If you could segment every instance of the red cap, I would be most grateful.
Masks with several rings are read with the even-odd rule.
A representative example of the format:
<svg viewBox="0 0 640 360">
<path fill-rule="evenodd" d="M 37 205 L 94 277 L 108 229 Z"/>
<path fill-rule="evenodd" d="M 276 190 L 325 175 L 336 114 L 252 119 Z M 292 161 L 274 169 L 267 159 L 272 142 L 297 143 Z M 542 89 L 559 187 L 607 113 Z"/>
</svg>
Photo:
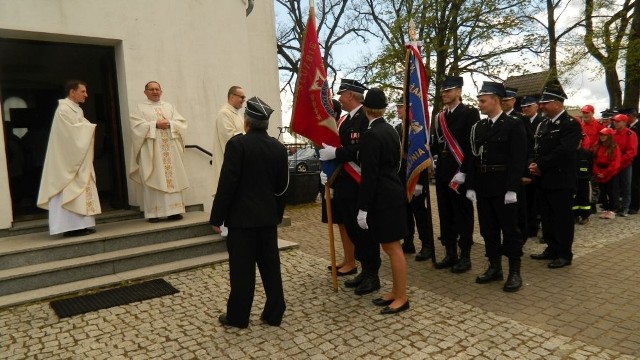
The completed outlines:
<svg viewBox="0 0 640 360">
<path fill-rule="evenodd" d="M 615 132 L 616 131 L 611 128 L 609 128 L 608 127 L 600 130 L 599 133 L 603 135 L 613 135 Z"/>
<path fill-rule="evenodd" d="M 629 119 L 626 115 L 622 114 L 617 114 L 613 116 L 612 120 L 615 122 L 619 121 L 623 121 L 628 123 Z"/>
<path fill-rule="evenodd" d="M 593 106 L 591 105 L 586 105 L 582 107 L 581 110 L 582 113 L 594 113 L 595 110 Z"/>
</svg>

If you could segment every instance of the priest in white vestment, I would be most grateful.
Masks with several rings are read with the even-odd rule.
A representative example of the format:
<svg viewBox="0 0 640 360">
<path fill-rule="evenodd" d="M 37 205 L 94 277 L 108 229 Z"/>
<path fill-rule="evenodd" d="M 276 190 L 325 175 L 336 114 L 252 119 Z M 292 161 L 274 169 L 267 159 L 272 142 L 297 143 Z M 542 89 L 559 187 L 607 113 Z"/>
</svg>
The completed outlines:
<svg viewBox="0 0 640 360">
<path fill-rule="evenodd" d="M 212 161 L 213 169 L 213 195 L 214 197 L 219 181 L 221 168 L 224 158 L 224 151 L 227 143 L 233 136 L 244 133 L 244 120 L 239 112 L 243 105 L 246 97 L 243 89 L 239 86 L 232 86 L 228 91 L 228 96 L 227 101 L 220 109 L 216 117 L 213 127 L 213 157 Z"/>
<path fill-rule="evenodd" d="M 132 133 L 133 155 L 129 176 L 132 180 L 141 185 L 141 192 L 142 198 L 138 197 L 141 208 L 149 222 L 158 222 L 163 216 L 172 221 L 181 219 L 185 209 L 182 191 L 188 188 L 189 184 L 183 162 L 184 148 L 183 136 L 187 128 L 187 122 L 171 104 L 160 100 L 162 93 L 160 84 L 154 81 L 145 84 L 145 94 L 148 100 L 138 105 L 136 111 L 130 117 Z"/>
<path fill-rule="evenodd" d="M 49 227 L 51 235 L 62 233 L 66 236 L 80 236 L 94 233 L 95 220 L 93 216 L 101 213 L 101 209 L 96 184 L 96 179 L 93 165 L 95 133 L 96 125 L 89 122 L 84 116 L 83 111 L 79 104 L 84 103 L 87 96 L 86 83 L 78 80 L 70 80 L 66 86 L 68 97 L 60 100 L 53 119 L 43 170 L 37 203 L 38 207 L 49 210 Z"/>
</svg>

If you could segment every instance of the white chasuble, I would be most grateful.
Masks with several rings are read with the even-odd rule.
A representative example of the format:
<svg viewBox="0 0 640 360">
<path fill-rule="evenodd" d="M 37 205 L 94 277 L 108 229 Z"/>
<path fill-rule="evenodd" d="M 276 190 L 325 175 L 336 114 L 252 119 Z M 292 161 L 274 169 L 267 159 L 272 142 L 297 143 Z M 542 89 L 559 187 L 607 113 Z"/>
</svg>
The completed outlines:
<svg viewBox="0 0 640 360">
<path fill-rule="evenodd" d="M 79 105 L 68 99 L 61 99 L 55 113 L 50 134 L 42 175 L 37 203 L 38 207 L 49 210 L 50 234 L 85 228 L 87 223 L 92 223 L 93 219 L 82 219 L 85 217 L 100 214 L 101 210 L 93 167 L 95 132 L 96 125 L 84 118 L 83 110 Z M 78 221 L 72 219 L 67 221 L 68 217 L 75 217 L 68 214 L 77 214 Z M 63 226 L 58 225 L 69 222 Z M 57 200 L 52 201 L 55 196 Z"/>
<path fill-rule="evenodd" d="M 146 101 L 145 103 L 139 104 L 135 113 L 131 115 L 131 127 L 133 135 L 133 156 L 129 173 L 131 179 L 142 186 L 142 198 L 140 204 L 146 218 L 163 217 L 186 212 L 182 195 L 182 191 L 189 187 L 189 184 L 183 162 L 184 148 L 183 135 L 187 127 L 186 119 L 181 116 L 170 103 L 162 101 L 156 102 Z M 163 118 L 167 119 L 171 126 L 167 129 L 156 129 L 156 121 Z"/>
</svg>

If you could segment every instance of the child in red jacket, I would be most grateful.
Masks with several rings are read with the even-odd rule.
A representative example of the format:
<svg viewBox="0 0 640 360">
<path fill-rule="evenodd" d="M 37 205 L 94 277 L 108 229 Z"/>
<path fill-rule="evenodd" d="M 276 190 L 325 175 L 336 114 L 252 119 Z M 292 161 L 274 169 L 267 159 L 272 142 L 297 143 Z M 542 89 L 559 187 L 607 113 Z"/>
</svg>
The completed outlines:
<svg viewBox="0 0 640 360">
<path fill-rule="evenodd" d="M 613 177 L 619 172 L 620 167 L 621 153 L 619 148 L 615 143 L 613 139 L 614 130 L 609 128 L 603 128 L 599 133 L 598 141 L 593 148 L 594 155 L 593 162 L 593 175 L 595 179 L 599 184 L 600 190 L 604 197 L 603 210 L 599 217 L 605 219 L 614 219 L 616 210 L 618 201 L 615 196 Z"/>
</svg>

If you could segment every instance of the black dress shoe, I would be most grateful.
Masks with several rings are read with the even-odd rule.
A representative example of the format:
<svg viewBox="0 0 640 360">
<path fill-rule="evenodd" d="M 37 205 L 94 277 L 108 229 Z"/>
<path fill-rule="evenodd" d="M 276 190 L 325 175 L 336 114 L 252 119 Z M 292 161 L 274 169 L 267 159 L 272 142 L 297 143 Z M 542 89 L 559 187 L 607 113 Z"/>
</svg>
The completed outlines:
<svg viewBox="0 0 640 360">
<path fill-rule="evenodd" d="M 65 237 L 72 237 L 83 236 L 92 234 L 96 232 L 96 230 L 94 229 L 84 228 L 86 229 L 80 229 L 64 232 L 63 235 Z"/>
<path fill-rule="evenodd" d="M 436 269 L 443 269 L 452 267 L 457 261 L 457 257 L 455 258 L 448 255 L 446 255 L 444 259 L 442 261 L 438 262 L 434 265 Z"/>
<path fill-rule="evenodd" d="M 638 210 L 634 209 L 630 209 L 628 212 L 629 215 L 633 215 L 638 214 Z"/>
<path fill-rule="evenodd" d="M 387 306 L 391 304 L 394 300 L 395 299 L 386 300 L 382 298 L 377 298 L 373 300 L 372 299 L 372 303 L 377 306 Z"/>
<path fill-rule="evenodd" d="M 394 314 L 402 312 L 407 310 L 410 308 L 409 301 L 408 301 L 404 303 L 404 304 L 397 308 L 392 308 L 388 306 L 384 307 L 380 312 L 382 314 Z"/>
<path fill-rule="evenodd" d="M 249 325 L 242 326 L 234 324 L 231 323 L 228 319 L 226 313 L 222 313 L 218 318 L 219 322 L 224 326 L 231 327 L 243 328 L 247 328 L 248 326 Z"/>
<path fill-rule="evenodd" d="M 166 218 L 169 220 L 173 220 L 171 221 L 179 220 L 183 219 L 183 216 L 180 214 L 173 214 L 175 215 L 171 215 Z"/>
<path fill-rule="evenodd" d="M 365 295 L 371 293 L 380 289 L 381 288 L 379 278 L 380 277 L 371 275 L 364 278 L 362 282 L 358 285 L 354 291 L 354 295 Z"/>
<path fill-rule="evenodd" d="M 555 259 L 555 256 L 552 255 L 548 249 L 544 249 L 546 250 L 539 254 L 532 254 L 529 256 L 533 259 L 538 260 L 550 260 Z"/>
<path fill-rule="evenodd" d="M 266 324 L 267 325 L 276 327 L 280 326 L 281 322 L 276 323 L 272 322 L 270 322 L 267 320 L 262 316 L 260 318 L 262 323 Z"/>
<path fill-rule="evenodd" d="M 434 255 L 433 250 L 429 248 L 423 246 L 416 256 L 415 257 L 415 261 L 422 262 L 420 261 L 425 261 L 432 258 Z"/>
<path fill-rule="evenodd" d="M 150 223 L 156 223 L 160 222 L 160 219 L 158 218 L 149 218 L 148 221 Z"/>
<path fill-rule="evenodd" d="M 346 272 L 342 272 L 338 270 L 335 272 L 337 272 L 337 276 L 342 276 L 353 275 L 357 273 L 357 268 L 353 268 L 352 270 Z"/>
<path fill-rule="evenodd" d="M 552 261 L 552 262 L 548 264 L 548 267 L 553 269 L 556 268 L 561 268 L 565 266 L 571 265 L 571 260 L 566 259 L 562 258 L 557 258 Z"/>
<path fill-rule="evenodd" d="M 353 278 L 345 281 L 344 285 L 349 288 L 355 288 L 359 286 L 366 276 L 367 275 L 363 272 L 360 273 L 360 274 Z"/>
<path fill-rule="evenodd" d="M 460 258 L 458 262 L 451 267 L 451 272 L 454 273 L 463 273 L 470 270 L 471 269 L 471 265 L 470 258 L 466 257 L 462 257 L 464 258 Z"/>
</svg>

